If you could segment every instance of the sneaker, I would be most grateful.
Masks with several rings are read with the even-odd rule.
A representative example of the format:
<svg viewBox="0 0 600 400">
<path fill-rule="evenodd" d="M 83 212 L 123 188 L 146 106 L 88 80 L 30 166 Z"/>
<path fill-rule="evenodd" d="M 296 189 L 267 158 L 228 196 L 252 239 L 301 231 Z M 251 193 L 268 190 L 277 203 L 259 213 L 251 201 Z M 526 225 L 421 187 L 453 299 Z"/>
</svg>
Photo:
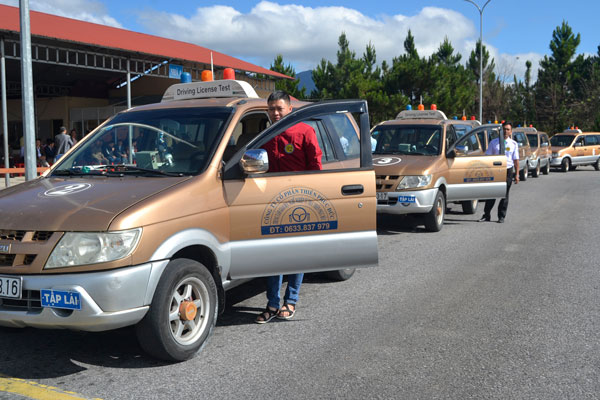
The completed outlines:
<svg viewBox="0 0 600 400">
<path fill-rule="evenodd" d="M 489 215 L 485 215 L 485 213 L 479 220 L 479 222 L 489 222 L 491 221 L 491 217 Z"/>
<path fill-rule="evenodd" d="M 504 218 L 499 218 L 497 222 L 500 223 L 504 223 L 505 222 Z"/>
</svg>

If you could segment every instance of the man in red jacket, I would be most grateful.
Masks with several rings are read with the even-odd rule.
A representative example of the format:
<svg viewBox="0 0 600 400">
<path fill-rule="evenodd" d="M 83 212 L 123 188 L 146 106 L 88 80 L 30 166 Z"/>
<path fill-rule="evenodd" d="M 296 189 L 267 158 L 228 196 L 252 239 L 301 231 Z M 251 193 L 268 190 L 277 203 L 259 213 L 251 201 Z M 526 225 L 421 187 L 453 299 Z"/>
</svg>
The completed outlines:
<svg viewBox="0 0 600 400">
<path fill-rule="evenodd" d="M 269 172 L 322 170 L 321 158 L 322 154 L 314 129 L 305 123 L 298 123 L 283 132 L 265 144 L 263 148 L 267 151 L 269 159 Z M 294 316 L 303 274 L 288 274 L 288 283 L 284 298 L 284 304 L 280 309 L 280 292 L 283 280 L 283 275 L 267 277 L 267 295 L 268 303 L 265 311 L 256 318 L 256 323 L 266 323 L 276 317 L 282 319 L 290 319 Z M 272 123 L 277 122 L 292 111 L 292 107 L 289 95 L 283 91 L 279 90 L 272 93 L 268 99 L 268 114 Z"/>
</svg>

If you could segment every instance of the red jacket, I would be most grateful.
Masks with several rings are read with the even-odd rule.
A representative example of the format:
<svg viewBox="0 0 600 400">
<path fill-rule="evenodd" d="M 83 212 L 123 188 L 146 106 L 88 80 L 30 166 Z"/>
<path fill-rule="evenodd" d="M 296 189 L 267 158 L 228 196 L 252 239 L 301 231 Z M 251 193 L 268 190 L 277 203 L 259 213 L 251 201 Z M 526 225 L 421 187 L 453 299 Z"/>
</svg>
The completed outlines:
<svg viewBox="0 0 600 400">
<path fill-rule="evenodd" d="M 262 148 L 267 151 L 269 159 L 269 172 L 320 170 L 322 169 L 321 161 L 322 153 L 318 143 L 314 129 L 305 123 L 298 123 L 280 134 L 265 144 Z"/>
</svg>

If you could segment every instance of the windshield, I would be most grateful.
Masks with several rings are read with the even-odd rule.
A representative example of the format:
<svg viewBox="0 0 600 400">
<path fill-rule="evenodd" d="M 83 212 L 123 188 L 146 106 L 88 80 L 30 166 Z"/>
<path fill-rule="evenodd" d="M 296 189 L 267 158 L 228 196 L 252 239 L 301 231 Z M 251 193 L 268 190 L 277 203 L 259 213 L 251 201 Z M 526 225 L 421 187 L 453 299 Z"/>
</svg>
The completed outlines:
<svg viewBox="0 0 600 400">
<path fill-rule="evenodd" d="M 472 125 L 462 124 L 452 124 L 454 127 L 458 138 L 460 138 L 473 129 Z"/>
<path fill-rule="evenodd" d="M 72 153 L 60 160 L 60 165 L 52 173 L 56 175 L 75 174 L 93 174 L 99 171 L 144 174 L 153 173 L 167 175 L 194 175 L 203 171 L 223 132 L 226 122 L 234 109 L 222 107 L 201 108 L 167 109 L 125 112 L 117 115 L 105 125 L 95 131 Z M 110 166 L 121 166 L 116 169 Z"/>
<path fill-rule="evenodd" d="M 537 134 L 527 134 L 527 137 L 529 141 L 531 147 L 538 147 L 538 138 Z"/>
<path fill-rule="evenodd" d="M 570 146 L 573 141 L 574 137 L 573 135 L 554 135 L 550 140 L 552 146 L 562 147 L 566 147 Z"/>
<path fill-rule="evenodd" d="M 377 141 L 373 154 L 391 154 L 424 155 L 439 155 L 441 146 L 441 126 L 415 126 L 393 125 L 383 125 L 375 128 L 372 135 Z"/>
</svg>

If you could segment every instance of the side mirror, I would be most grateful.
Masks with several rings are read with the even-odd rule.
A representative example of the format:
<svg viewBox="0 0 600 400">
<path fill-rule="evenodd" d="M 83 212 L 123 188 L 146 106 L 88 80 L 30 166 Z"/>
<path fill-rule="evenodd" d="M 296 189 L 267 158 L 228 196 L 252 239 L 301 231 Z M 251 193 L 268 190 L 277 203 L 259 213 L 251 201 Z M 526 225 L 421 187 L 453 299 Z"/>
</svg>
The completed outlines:
<svg viewBox="0 0 600 400">
<path fill-rule="evenodd" d="M 576 144 L 575 142 L 575 147 L 579 147 L 583 146 L 583 143 L 581 142 L 577 142 Z"/>
<path fill-rule="evenodd" d="M 452 159 L 456 157 L 456 151 L 453 149 L 448 152 L 447 152 L 446 156 L 448 159 Z"/>
<path fill-rule="evenodd" d="M 456 155 L 464 155 L 466 154 L 468 149 L 467 146 L 461 145 L 459 145 L 455 147 L 456 153 Z"/>
<path fill-rule="evenodd" d="M 268 171 L 269 167 L 268 156 L 266 150 L 262 149 L 252 149 L 246 151 L 242 157 L 240 161 L 240 165 L 245 174 L 249 174 L 264 173 Z"/>
</svg>

